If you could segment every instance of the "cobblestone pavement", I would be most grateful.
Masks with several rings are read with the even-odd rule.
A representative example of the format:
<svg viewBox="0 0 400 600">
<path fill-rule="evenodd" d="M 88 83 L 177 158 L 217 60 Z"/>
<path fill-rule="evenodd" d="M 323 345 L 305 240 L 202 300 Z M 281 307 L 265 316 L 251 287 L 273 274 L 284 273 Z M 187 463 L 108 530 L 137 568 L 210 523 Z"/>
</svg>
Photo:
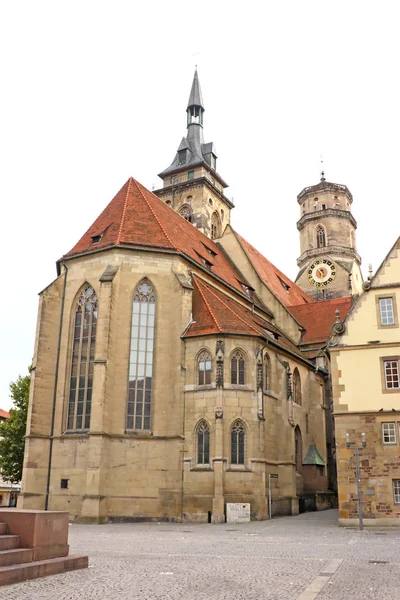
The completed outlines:
<svg viewBox="0 0 400 600">
<path fill-rule="evenodd" d="M 400 530 L 368 531 L 362 532 L 338 528 L 336 524 L 337 512 L 333 510 L 240 525 L 226 524 L 222 525 L 153 523 L 149 524 L 70 525 L 71 554 L 89 554 L 90 568 L 0 588 L 0 599 L 43 600 L 141 599 L 146 600 L 241 600 L 313 600 L 370 600 L 400 600 Z"/>
</svg>

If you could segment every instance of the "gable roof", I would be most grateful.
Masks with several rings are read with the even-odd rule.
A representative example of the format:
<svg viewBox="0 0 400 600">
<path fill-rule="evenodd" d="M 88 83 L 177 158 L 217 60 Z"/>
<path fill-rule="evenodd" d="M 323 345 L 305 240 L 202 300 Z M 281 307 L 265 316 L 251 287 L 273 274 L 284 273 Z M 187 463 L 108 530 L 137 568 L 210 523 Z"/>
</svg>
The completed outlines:
<svg viewBox="0 0 400 600">
<path fill-rule="evenodd" d="M 290 311 L 294 316 L 306 330 L 301 339 L 301 344 L 309 344 L 323 342 L 327 341 L 331 333 L 331 329 L 336 319 L 336 309 L 338 309 L 340 314 L 340 320 L 343 321 L 347 315 L 352 305 L 352 296 L 304 304 L 289 307 Z"/>
<path fill-rule="evenodd" d="M 124 185 L 78 242 L 63 258 L 67 259 L 82 254 L 114 247 L 144 247 L 178 253 L 188 258 L 209 271 L 243 294 L 244 292 L 240 282 L 246 283 L 220 247 L 151 192 L 131 177 Z"/>
<path fill-rule="evenodd" d="M 296 305 L 309 303 L 313 303 L 313 300 L 285 275 L 239 234 L 236 231 L 235 233 L 242 247 L 259 276 L 262 280 L 286 307 L 290 307 Z"/>
</svg>

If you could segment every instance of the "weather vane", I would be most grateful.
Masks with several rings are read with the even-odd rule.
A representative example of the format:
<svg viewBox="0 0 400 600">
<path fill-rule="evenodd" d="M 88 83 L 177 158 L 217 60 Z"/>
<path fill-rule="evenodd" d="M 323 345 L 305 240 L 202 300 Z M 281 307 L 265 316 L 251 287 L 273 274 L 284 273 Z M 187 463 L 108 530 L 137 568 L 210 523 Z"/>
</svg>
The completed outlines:
<svg viewBox="0 0 400 600">
<path fill-rule="evenodd" d="M 327 179 L 325 179 L 324 167 L 324 163 L 323 158 L 321 153 L 320 157 L 321 167 L 320 181 L 323 182 Z"/>
</svg>

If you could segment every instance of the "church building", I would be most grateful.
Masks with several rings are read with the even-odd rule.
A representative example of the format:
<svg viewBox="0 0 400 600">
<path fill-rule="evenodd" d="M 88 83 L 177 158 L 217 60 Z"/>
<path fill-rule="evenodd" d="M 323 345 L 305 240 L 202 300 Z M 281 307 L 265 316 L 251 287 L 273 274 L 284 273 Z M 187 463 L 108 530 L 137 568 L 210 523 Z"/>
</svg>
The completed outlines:
<svg viewBox="0 0 400 600">
<path fill-rule="evenodd" d="M 215 144 L 203 141 L 204 105 L 196 71 L 187 108 L 187 130 L 170 165 L 159 174 L 164 186 L 153 194 L 131 176 L 74 247 L 57 262 L 57 277 L 40 295 L 34 355 L 20 508 L 68 510 L 72 519 L 90 522 L 148 519 L 224 523 L 227 503 L 250 503 L 252 519 L 268 519 L 268 485 L 272 486 L 272 514 L 296 514 L 306 506 L 330 507 L 334 494 L 332 417 L 330 412 L 329 339 L 332 327 L 339 324 L 351 306 L 351 297 L 362 283 L 354 234 L 356 225 L 350 211 L 352 196 L 346 187 L 322 181 L 299 194 L 301 252 L 297 284 L 292 282 L 231 226 L 232 203 L 224 193 L 227 185 L 218 172 Z"/>
</svg>

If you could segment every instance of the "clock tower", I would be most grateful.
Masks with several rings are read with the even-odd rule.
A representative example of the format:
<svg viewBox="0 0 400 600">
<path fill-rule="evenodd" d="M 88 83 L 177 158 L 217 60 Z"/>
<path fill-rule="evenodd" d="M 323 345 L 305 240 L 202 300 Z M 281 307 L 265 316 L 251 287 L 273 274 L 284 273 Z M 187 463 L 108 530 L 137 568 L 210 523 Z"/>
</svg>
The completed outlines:
<svg viewBox="0 0 400 600">
<path fill-rule="evenodd" d="M 326 300 L 361 293 L 363 280 L 360 268 L 361 259 L 357 252 L 355 234 L 357 224 L 351 212 L 353 198 L 347 186 L 328 182 L 322 171 L 320 182 L 315 185 L 304 188 L 297 197 L 300 208 L 300 219 L 297 224 L 300 235 L 300 256 L 297 261 L 299 270 L 296 280 L 297 285 L 316 300 Z"/>
</svg>

